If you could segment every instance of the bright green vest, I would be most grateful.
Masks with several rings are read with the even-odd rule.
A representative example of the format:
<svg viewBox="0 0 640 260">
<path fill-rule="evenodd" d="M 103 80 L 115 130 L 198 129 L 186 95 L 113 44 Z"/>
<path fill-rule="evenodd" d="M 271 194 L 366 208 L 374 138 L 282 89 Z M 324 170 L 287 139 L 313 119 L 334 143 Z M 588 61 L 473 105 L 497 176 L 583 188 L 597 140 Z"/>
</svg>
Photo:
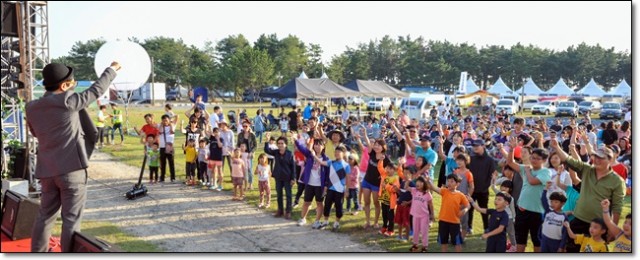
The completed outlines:
<svg viewBox="0 0 640 260">
<path fill-rule="evenodd" d="M 117 109 L 114 109 L 113 111 L 113 115 L 112 122 L 113 124 L 122 123 L 122 114 L 121 110 Z"/>
</svg>

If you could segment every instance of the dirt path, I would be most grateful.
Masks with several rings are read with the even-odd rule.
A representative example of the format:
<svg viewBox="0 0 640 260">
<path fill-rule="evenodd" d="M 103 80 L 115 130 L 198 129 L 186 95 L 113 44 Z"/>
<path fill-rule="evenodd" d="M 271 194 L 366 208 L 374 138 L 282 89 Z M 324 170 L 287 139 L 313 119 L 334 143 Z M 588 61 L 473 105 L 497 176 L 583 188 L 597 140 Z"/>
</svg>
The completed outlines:
<svg viewBox="0 0 640 260">
<path fill-rule="evenodd" d="M 83 219 L 87 220 L 111 222 L 128 233 L 157 245 L 167 252 L 358 252 L 376 252 L 384 250 L 352 241 L 348 234 L 331 232 L 326 230 L 312 230 L 310 226 L 298 227 L 295 221 L 272 217 L 269 213 L 244 203 L 230 200 L 231 196 L 229 191 L 215 192 L 190 188 L 181 184 L 147 185 L 150 195 L 130 202 L 124 197 L 124 193 L 136 182 L 139 175 L 140 168 L 128 166 L 113 160 L 107 153 L 95 152 L 92 157 L 89 171 L 88 198 Z"/>
</svg>

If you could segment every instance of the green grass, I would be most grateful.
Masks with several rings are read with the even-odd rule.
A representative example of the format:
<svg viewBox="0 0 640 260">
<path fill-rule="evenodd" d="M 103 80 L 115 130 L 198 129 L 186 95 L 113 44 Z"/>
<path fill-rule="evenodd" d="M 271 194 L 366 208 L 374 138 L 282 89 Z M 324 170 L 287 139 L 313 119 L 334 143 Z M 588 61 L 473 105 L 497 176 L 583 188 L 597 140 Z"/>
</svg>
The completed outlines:
<svg viewBox="0 0 640 260">
<path fill-rule="evenodd" d="M 379 246 L 393 252 L 406 252 L 411 247 L 411 243 L 398 241 L 393 237 L 388 238 L 380 235 L 375 231 L 371 229 L 365 231 L 362 227 L 365 221 L 364 211 L 355 216 L 345 215 L 341 221 L 341 228 L 339 232 L 350 234 L 354 240 L 367 244 Z M 125 145 L 106 146 L 103 150 L 129 165 L 139 167 L 143 157 L 143 152 L 139 137 L 125 136 Z M 483 231 L 481 214 L 474 210 L 473 235 L 468 235 L 462 252 L 485 252 L 485 241 L 479 238 Z M 143 115 L 147 113 L 154 114 L 157 123 L 164 110 L 160 107 L 132 107 L 129 112 L 130 127 L 137 126 L 139 130 L 144 123 Z M 255 103 L 234 104 L 221 104 L 226 119 L 226 111 L 233 110 L 238 111 L 242 108 L 247 109 L 247 114 L 251 117 L 255 116 L 259 105 Z M 179 181 L 185 180 L 185 173 L 184 154 L 176 147 L 175 159 L 176 175 Z M 433 252 L 440 252 L 440 246 L 436 243 L 437 231 L 437 223 L 433 224 L 429 234 L 430 241 L 428 251 Z M 254 176 L 254 190 L 246 192 L 246 203 L 257 206 L 258 202 L 257 178 Z M 225 183 L 225 190 L 231 190 L 231 179 L 227 165 L 224 169 Z M 621 216 L 626 216 L 631 210 L 630 197 L 626 197 L 623 211 Z M 277 206 L 275 202 L 275 184 L 271 181 L 272 191 L 272 204 L 269 211 L 274 212 Z M 179 115 L 181 119 L 185 119 L 184 112 L 189 108 L 185 107 L 174 107 L 174 112 Z M 434 209 L 439 212 L 441 200 L 440 196 L 434 193 Z M 292 219 L 296 220 L 300 218 L 301 206 L 292 212 Z M 184 140 L 184 136 L 176 130 L 176 144 L 181 144 Z M 265 112 L 273 109 L 274 114 L 279 114 L 279 109 L 268 107 L 269 103 L 263 103 Z M 307 216 L 308 223 L 315 218 L 315 210 L 310 210 Z M 491 190 L 488 207 L 492 208 L 494 195 Z M 263 145 L 259 143 L 256 154 L 257 155 L 263 152 Z M 533 246 L 529 240 L 526 251 L 533 252 Z M 527 117 L 531 116 L 530 112 L 518 115 Z M 94 109 L 89 112 L 93 116 L 98 115 Z M 254 156 L 253 166 L 257 164 L 257 156 Z M 208 111 L 212 111 L 213 105 L 207 105 Z M 434 171 L 439 173 L 440 162 Z M 374 211 L 373 205 L 371 216 L 373 222 Z M 279 136 L 280 132 L 273 132 L 272 135 Z M 454 248 L 450 246 L 448 251 L 453 252 Z M 294 196 L 297 189 L 297 185 L 293 189 Z M 329 221 L 333 221 L 335 216 L 331 216 Z M 383 224 L 381 216 L 378 224 Z M 286 112 L 291 110 L 287 107 Z M 315 204 L 311 203 L 313 209 Z M 288 149 L 293 149 L 291 145 Z"/>
<path fill-rule="evenodd" d="M 118 247 L 125 252 L 163 252 L 159 247 L 151 243 L 139 239 L 124 232 L 113 224 L 107 222 L 87 221 L 83 221 L 81 224 L 82 233 L 98 238 Z M 52 233 L 53 236 L 60 236 L 62 220 L 58 219 Z"/>
</svg>

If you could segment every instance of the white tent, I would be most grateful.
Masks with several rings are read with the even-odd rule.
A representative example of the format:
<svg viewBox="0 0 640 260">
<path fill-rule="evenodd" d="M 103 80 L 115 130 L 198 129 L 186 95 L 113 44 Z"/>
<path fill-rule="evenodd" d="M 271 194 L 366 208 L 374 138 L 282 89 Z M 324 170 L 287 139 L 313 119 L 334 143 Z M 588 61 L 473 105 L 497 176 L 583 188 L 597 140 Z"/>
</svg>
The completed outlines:
<svg viewBox="0 0 640 260">
<path fill-rule="evenodd" d="M 323 73 L 320 78 L 321 79 L 328 79 L 329 78 L 327 74 L 324 72 Z"/>
<path fill-rule="evenodd" d="M 513 94 L 513 91 L 505 84 L 501 78 L 500 76 L 499 78 L 493 86 L 487 90 L 489 93 L 501 95 L 506 94 Z"/>
<path fill-rule="evenodd" d="M 516 94 L 522 95 L 524 91 L 524 95 L 538 95 L 544 92 L 535 84 L 533 80 L 529 77 L 524 85 L 519 89 L 514 92 Z"/>
<path fill-rule="evenodd" d="M 574 92 L 574 91 L 568 87 L 562 78 L 560 78 L 556 84 L 550 89 L 545 93 L 554 94 L 556 94 L 560 96 L 565 95 L 569 96 L 575 93 Z"/>
<path fill-rule="evenodd" d="M 623 79 L 616 88 L 615 88 L 608 93 L 611 94 L 627 96 L 631 96 L 631 88 L 628 84 L 625 79 Z"/>
<path fill-rule="evenodd" d="M 471 78 L 469 78 L 466 83 L 466 91 L 458 91 L 457 94 L 461 94 L 464 95 L 476 92 L 480 89 Z"/>
<path fill-rule="evenodd" d="M 305 72 L 303 70 L 299 76 L 297 77 L 303 79 L 308 79 L 308 78 Z"/>
<path fill-rule="evenodd" d="M 593 78 L 592 77 L 588 84 L 578 91 L 576 93 L 594 97 L 600 97 L 605 96 L 606 92 L 596 84 Z"/>
</svg>

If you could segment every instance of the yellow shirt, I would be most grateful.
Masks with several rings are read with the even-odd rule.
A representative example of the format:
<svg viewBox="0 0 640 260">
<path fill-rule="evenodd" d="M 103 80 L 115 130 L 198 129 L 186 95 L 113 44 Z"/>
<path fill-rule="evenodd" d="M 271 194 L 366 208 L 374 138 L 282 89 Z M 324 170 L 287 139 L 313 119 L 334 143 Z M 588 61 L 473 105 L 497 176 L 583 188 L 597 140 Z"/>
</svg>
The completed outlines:
<svg viewBox="0 0 640 260">
<path fill-rule="evenodd" d="M 188 146 L 185 149 L 185 159 L 187 163 L 192 163 L 196 162 L 197 156 L 197 152 L 195 148 L 196 147 L 192 147 Z"/>
<path fill-rule="evenodd" d="M 584 235 L 580 234 L 575 238 L 575 243 L 581 245 L 580 252 L 607 252 L 608 250 L 606 245 L 604 241 L 595 241 L 590 237 L 585 237 Z"/>
<path fill-rule="evenodd" d="M 611 243 L 613 245 L 611 251 L 614 252 L 631 252 L 632 244 L 631 240 L 626 237 L 623 233 L 620 233 L 616 239 Z"/>
<path fill-rule="evenodd" d="M 329 159 L 333 161 L 336 160 L 335 155 L 335 149 L 337 145 L 335 145 L 334 146 L 333 141 L 329 140 L 328 141 L 325 145 L 325 154 Z"/>
</svg>

